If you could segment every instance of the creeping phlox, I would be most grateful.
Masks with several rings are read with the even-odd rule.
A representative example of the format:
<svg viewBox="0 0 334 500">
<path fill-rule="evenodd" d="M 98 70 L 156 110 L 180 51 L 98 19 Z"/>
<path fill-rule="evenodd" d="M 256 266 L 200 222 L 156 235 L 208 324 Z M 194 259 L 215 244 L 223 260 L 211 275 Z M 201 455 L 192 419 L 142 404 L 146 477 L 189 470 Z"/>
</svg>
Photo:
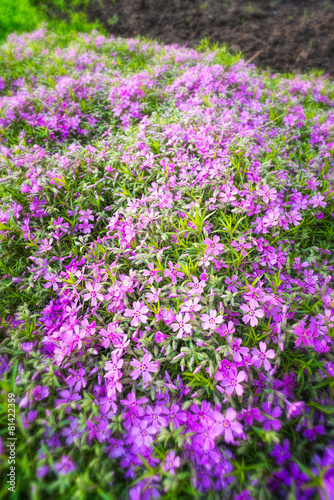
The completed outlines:
<svg viewBox="0 0 334 500">
<path fill-rule="evenodd" d="M 291 492 L 298 499 L 332 498 L 334 470 L 333 401 L 334 356 L 333 351 L 334 303 L 333 265 L 334 119 L 334 86 L 323 77 L 283 77 L 260 72 L 222 49 L 198 51 L 144 41 L 107 38 L 99 34 L 79 35 L 69 42 L 43 30 L 30 35 L 12 36 L 0 49 L 1 65 L 7 69 L 0 80 L 0 233 L 1 261 L 0 302 L 2 337 L 0 372 L 2 381 L 16 380 L 18 412 L 35 457 L 34 470 L 43 490 L 59 476 L 66 476 L 68 489 L 88 480 L 108 492 L 129 492 L 130 499 L 187 498 L 199 493 L 217 498 L 287 498 Z"/>
</svg>

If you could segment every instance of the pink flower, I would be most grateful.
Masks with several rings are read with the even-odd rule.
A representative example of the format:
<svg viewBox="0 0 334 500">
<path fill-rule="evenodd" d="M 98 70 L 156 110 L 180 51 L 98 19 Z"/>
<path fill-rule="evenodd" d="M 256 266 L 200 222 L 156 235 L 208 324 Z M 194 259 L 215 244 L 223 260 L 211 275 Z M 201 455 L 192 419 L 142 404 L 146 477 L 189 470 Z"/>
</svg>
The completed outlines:
<svg viewBox="0 0 334 500">
<path fill-rule="evenodd" d="M 125 317 L 134 317 L 131 321 L 131 326 L 138 326 L 142 321 L 142 323 L 146 323 L 148 318 L 147 318 L 146 314 L 149 312 L 149 308 L 143 304 L 142 304 L 138 301 L 137 301 L 133 303 L 133 310 L 127 308 L 124 314 Z"/>
<path fill-rule="evenodd" d="M 121 335 L 120 333 L 116 332 L 116 327 L 115 323 L 109 323 L 107 327 L 108 331 L 103 328 L 100 330 L 100 334 L 103 338 L 103 340 L 101 344 L 104 348 L 108 348 L 111 342 L 112 342 L 114 346 L 115 344 L 119 339 Z"/>
<path fill-rule="evenodd" d="M 240 347 L 242 342 L 242 339 L 241 339 L 236 338 L 231 341 L 230 346 L 231 349 L 233 353 L 233 361 L 236 362 L 242 362 L 242 356 L 240 355 L 247 355 L 249 351 L 249 348 L 245 347 Z"/>
<path fill-rule="evenodd" d="M 250 323 L 252 327 L 257 326 L 258 322 L 257 318 L 261 318 L 264 316 L 264 312 L 260 309 L 256 309 L 258 306 L 257 300 L 252 299 L 249 301 L 249 305 L 245 304 L 244 304 L 240 307 L 246 314 L 242 317 L 243 321 L 247 324 L 250 320 Z"/>
<path fill-rule="evenodd" d="M 92 284 L 91 283 L 87 283 L 86 288 L 89 291 L 83 297 L 84 301 L 86 301 L 91 299 L 91 304 L 94 308 L 97 304 L 97 299 L 102 302 L 104 298 L 104 296 L 100 293 L 99 292 L 102 287 L 102 285 L 96 283 Z"/>
<path fill-rule="evenodd" d="M 139 447 L 146 446 L 150 446 L 153 441 L 153 439 L 152 435 L 154 435 L 156 431 L 155 430 L 154 426 L 148 426 L 148 424 L 147 420 L 140 420 L 142 421 L 138 421 L 138 426 L 133 428 L 132 431 L 132 435 L 134 436 L 134 440 L 135 444 Z"/>
<path fill-rule="evenodd" d="M 221 322 L 222 324 L 223 318 L 221 315 L 217 316 L 217 311 L 212 309 L 211 308 L 209 315 L 207 314 L 202 314 L 201 316 L 202 326 L 204 330 L 210 329 L 208 330 L 214 331 Z"/>
<path fill-rule="evenodd" d="M 245 372 L 241 371 L 237 374 L 237 370 L 234 366 L 230 368 L 228 376 L 224 377 L 221 381 L 221 385 L 226 388 L 226 393 L 230 396 L 232 396 L 234 391 L 236 392 L 237 396 L 242 396 L 244 391 L 244 387 L 240 384 L 246 379 L 247 376 Z"/>
<path fill-rule="evenodd" d="M 295 345 L 298 347 L 303 343 L 305 347 L 307 347 L 311 345 L 313 345 L 313 340 L 310 329 L 305 329 L 305 322 L 301 321 L 299 325 L 295 327 L 294 332 L 294 334 L 298 337 L 295 342 Z"/>
<path fill-rule="evenodd" d="M 206 249 L 206 253 L 210 254 L 210 253 L 214 256 L 216 256 L 220 254 L 223 250 L 225 245 L 218 243 L 220 241 L 220 237 L 216 235 L 214 235 L 212 241 L 210 238 L 206 238 L 203 243 L 209 247 Z"/>
<path fill-rule="evenodd" d="M 161 289 L 159 287 L 157 291 L 155 288 L 156 287 L 151 287 L 151 292 L 147 292 L 146 295 L 147 300 L 150 304 L 150 302 L 155 302 L 153 303 L 159 302 Z"/>
<path fill-rule="evenodd" d="M 172 261 L 171 263 L 171 261 L 168 262 L 169 269 L 164 270 L 164 273 L 163 273 L 165 277 L 170 277 L 171 281 L 175 284 L 177 283 L 177 279 L 176 277 L 182 278 L 184 275 L 185 274 L 177 270 L 181 267 L 180 264 L 176 264 L 174 268 Z"/>
<path fill-rule="evenodd" d="M 291 417 L 294 418 L 300 415 L 305 405 L 306 404 L 302 401 L 297 402 L 291 403 L 287 410 L 287 419 L 289 420 Z"/>
<path fill-rule="evenodd" d="M 61 462 L 56 462 L 54 465 L 55 470 L 61 475 L 65 475 L 71 473 L 76 468 L 75 466 L 68 456 L 63 455 L 61 458 Z"/>
<path fill-rule="evenodd" d="M 275 351 L 272 349 L 268 349 L 270 350 L 266 351 L 267 347 L 265 343 L 264 342 L 260 342 L 259 344 L 260 348 L 260 352 L 257 348 L 253 348 L 252 353 L 253 354 L 252 361 L 253 365 L 257 368 L 261 368 L 263 362 L 263 364 L 266 371 L 270 371 L 271 365 L 267 358 L 272 359 L 275 357 Z"/>
<path fill-rule="evenodd" d="M 231 407 L 227 409 L 225 417 L 218 411 L 213 411 L 213 416 L 216 422 L 216 427 L 215 431 L 216 435 L 224 434 L 225 441 L 228 443 L 234 443 L 234 439 L 233 434 L 241 435 L 243 431 L 243 427 L 239 422 L 235 422 L 236 417 L 238 413 Z"/>
<path fill-rule="evenodd" d="M 184 302 L 180 309 L 181 312 L 187 312 L 189 313 L 201 311 L 200 310 L 204 307 L 200 305 L 199 306 L 200 298 L 196 297 L 195 299 L 191 300 L 191 299 Z"/>
<path fill-rule="evenodd" d="M 174 450 L 170 450 L 167 454 L 165 460 L 165 462 L 163 466 L 163 471 L 166 472 L 168 471 L 170 474 L 175 475 L 175 468 L 181 467 L 180 466 L 180 457 L 176 456 L 175 457 L 175 452 Z"/>
<path fill-rule="evenodd" d="M 119 371 L 122 368 L 124 360 L 119 358 L 116 354 L 117 353 L 112 353 L 111 357 L 111 361 L 106 362 L 105 365 L 105 369 L 107 372 L 105 376 L 105 378 L 115 380 L 121 379 L 121 375 Z"/>
<path fill-rule="evenodd" d="M 145 354 L 141 362 L 135 359 L 130 362 L 130 365 L 136 368 L 130 375 L 132 379 L 136 380 L 141 374 L 145 384 L 151 382 L 152 378 L 149 372 L 153 372 L 154 373 L 158 371 L 158 363 L 154 362 L 151 362 L 152 357 L 151 354 Z"/>
<path fill-rule="evenodd" d="M 172 324 L 171 326 L 174 332 L 178 330 L 177 339 L 181 339 L 183 335 L 184 332 L 189 334 L 192 330 L 192 326 L 188 323 L 190 321 L 190 317 L 188 313 L 184 314 L 184 318 L 182 314 L 177 314 L 175 318 L 177 322 Z"/>
</svg>

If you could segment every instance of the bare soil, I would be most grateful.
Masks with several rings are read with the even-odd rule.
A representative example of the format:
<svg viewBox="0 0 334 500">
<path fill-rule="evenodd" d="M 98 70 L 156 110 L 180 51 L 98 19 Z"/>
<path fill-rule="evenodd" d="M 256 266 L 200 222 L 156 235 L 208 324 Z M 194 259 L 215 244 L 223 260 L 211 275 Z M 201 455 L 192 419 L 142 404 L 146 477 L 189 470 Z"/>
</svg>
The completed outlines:
<svg viewBox="0 0 334 500">
<path fill-rule="evenodd" d="M 90 0 L 87 12 L 89 21 L 97 19 L 108 31 L 116 36 L 133 37 L 140 35 L 170 44 L 176 43 L 190 47 L 194 47 L 205 37 L 220 44 L 227 44 L 232 51 L 242 52 L 247 60 L 252 59 L 253 63 L 262 68 L 269 68 L 279 72 L 299 73 L 317 68 L 334 78 L 334 0 L 164 0 Z"/>
</svg>

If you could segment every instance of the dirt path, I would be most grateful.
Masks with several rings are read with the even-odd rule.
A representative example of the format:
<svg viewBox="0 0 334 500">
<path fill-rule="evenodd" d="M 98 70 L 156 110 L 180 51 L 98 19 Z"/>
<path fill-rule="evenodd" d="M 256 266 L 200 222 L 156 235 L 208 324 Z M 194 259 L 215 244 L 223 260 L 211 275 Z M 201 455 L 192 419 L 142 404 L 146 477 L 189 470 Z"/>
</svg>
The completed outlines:
<svg viewBox="0 0 334 500">
<path fill-rule="evenodd" d="M 243 52 L 248 60 L 254 56 L 253 63 L 263 68 L 269 67 L 277 71 L 299 73 L 313 68 L 322 69 L 334 78 L 334 0 L 201 0 L 91 0 L 88 11 L 88 18 L 92 20 L 97 18 L 107 30 L 115 35 L 127 37 L 142 35 L 170 44 L 176 43 L 193 47 L 204 37 L 209 37 L 212 42 L 227 43 L 232 50 Z"/>
</svg>

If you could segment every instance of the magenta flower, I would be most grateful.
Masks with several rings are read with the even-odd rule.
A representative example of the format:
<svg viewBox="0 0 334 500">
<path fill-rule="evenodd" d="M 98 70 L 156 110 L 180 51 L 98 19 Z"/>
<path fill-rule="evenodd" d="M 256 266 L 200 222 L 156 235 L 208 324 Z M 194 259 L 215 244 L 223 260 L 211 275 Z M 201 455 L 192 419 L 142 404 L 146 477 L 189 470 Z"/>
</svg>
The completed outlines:
<svg viewBox="0 0 334 500">
<path fill-rule="evenodd" d="M 253 419 L 255 419 L 260 422 L 263 422 L 265 419 L 261 414 L 260 410 L 257 408 L 252 408 L 250 404 L 248 404 L 248 409 L 241 412 L 238 416 L 238 420 L 240 420 L 245 417 L 245 424 L 248 425 L 252 426 L 253 424 Z"/>
<path fill-rule="evenodd" d="M 228 321 L 228 325 L 227 325 L 224 323 L 221 327 L 217 328 L 216 332 L 220 334 L 222 337 L 230 335 L 234 333 L 235 331 L 235 327 L 233 322 L 232 321 Z"/>
<path fill-rule="evenodd" d="M 246 304 L 241 305 L 240 309 L 247 313 L 243 316 L 243 320 L 246 324 L 250 321 L 251 326 L 253 327 L 257 325 L 258 323 L 258 319 L 256 318 L 261 318 L 265 315 L 262 309 L 256 309 L 258 306 L 257 300 L 251 299 L 248 305 Z"/>
<path fill-rule="evenodd" d="M 148 270 L 144 270 L 142 274 L 144 275 L 142 276 L 149 276 L 148 283 L 150 286 L 153 282 L 154 281 L 159 282 L 163 279 L 162 278 L 159 274 L 159 270 L 154 266 L 153 262 L 152 262 L 148 264 Z"/>
<path fill-rule="evenodd" d="M 217 327 L 218 325 L 222 323 L 223 319 L 224 318 L 220 315 L 217 316 L 217 311 L 212 309 L 211 309 L 208 316 L 208 314 L 202 314 L 201 316 L 202 326 L 204 330 L 210 329 L 208 330 L 214 331 Z"/>
<path fill-rule="evenodd" d="M 158 343 L 160 343 L 164 341 L 166 337 L 166 335 L 160 331 L 157 331 L 155 335 L 155 341 Z"/>
<path fill-rule="evenodd" d="M 32 390 L 33 397 L 34 397 L 36 401 L 40 401 L 40 400 L 45 398 L 48 397 L 49 393 L 49 391 L 47 387 L 39 385 L 40 386 L 38 386 Z"/>
<path fill-rule="evenodd" d="M 34 345 L 33 342 L 25 342 L 21 344 L 21 348 L 24 352 L 28 353 L 32 350 Z"/>
<path fill-rule="evenodd" d="M 306 347 L 313 345 L 314 342 L 312 337 L 311 330 L 305 328 L 305 322 L 301 321 L 299 325 L 295 327 L 294 332 L 294 334 L 298 337 L 295 342 L 295 344 L 298 348 L 302 344 Z"/>
<path fill-rule="evenodd" d="M 264 342 L 260 342 L 259 344 L 260 348 L 260 351 L 254 347 L 252 351 L 253 358 L 252 356 L 252 361 L 253 365 L 257 368 L 261 367 L 263 362 L 264 369 L 269 372 L 271 365 L 268 359 L 273 359 L 275 356 L 275 352 L 272 348 L 267 351 L 266 352 L 267 346 Z"/>
<path fill-rule="evenodd" d="M 188 313 L 185 313 L 184 317 L 181 313 L 177 314 L 175 318 L 177 322 L 172 324 L 171 327 L 172 328 L 174 332 L 178 331 L 176 339 L 181 339 L 183 335 L 183 333 L 190 334 L 192 328 L 191 324 L 187 323 L 190 321 L 190 317 Z"/>
<path fill-rule="evenodd" d="M 125 310 L 124 316 L 127 317 L 132 317 L 132 319 L 130 325 L 133 326 L 137 326 L 141 323 L 146 323 L 148 318 L 147 315 L 148 311 L 149 313 L 149 308 L 145 305 L 141 303 L 137 301 L 133 303 L 133 310 L 132 310 L 128 308 Z"/>
<path fill-rule="evenodd" d="M 130 362 L 130 365 L 136 368 L 130 375 L 132 379 L 137 380 L 140 375 L 142 375 L 144 384 L 149 383 L 152 379 L 150 372 L 155 373 L 158 371 L 158 363 L 151 361 L 152 357 L 151 354 L 145 354 L 141 362 L 135 359 Z"/>
<path fill-rule="evenodd" d="M 53 291 L 57 291 L 58 290 L 57 279 L 56 275 L 48 273 L 44 275 L 44 279 L 48 282 L 42 286 L 47 289 L 51 287 L 51 286 L 53 287 Z"/>
<path fill-rule="evenodd" d="M 237 285 L 241 286 L 241 282 L 237 281 L 238 278 L 236 274 L 235 273 L 232 277 L 232 279 L 228 278 L 225 279 L 225 284 L 227 284 L 227 291 L 232 291 L 230 292 L 235 293 L 237 292 L 237 288 L 236 285 Z"/>
<path fill-rule="evenodd" d="M 97 304 L 97 298 L 99 301 L 103 301 L 104 297 L 99 291 L 102 289 L 102 285 L 96 283 L 92 284 L 91 283 L 87 283 L 86 288 L 88 291 L 83 297 L 84 301 L 91 300 L 91 304 L 94 308 Z"/>
</svg>

